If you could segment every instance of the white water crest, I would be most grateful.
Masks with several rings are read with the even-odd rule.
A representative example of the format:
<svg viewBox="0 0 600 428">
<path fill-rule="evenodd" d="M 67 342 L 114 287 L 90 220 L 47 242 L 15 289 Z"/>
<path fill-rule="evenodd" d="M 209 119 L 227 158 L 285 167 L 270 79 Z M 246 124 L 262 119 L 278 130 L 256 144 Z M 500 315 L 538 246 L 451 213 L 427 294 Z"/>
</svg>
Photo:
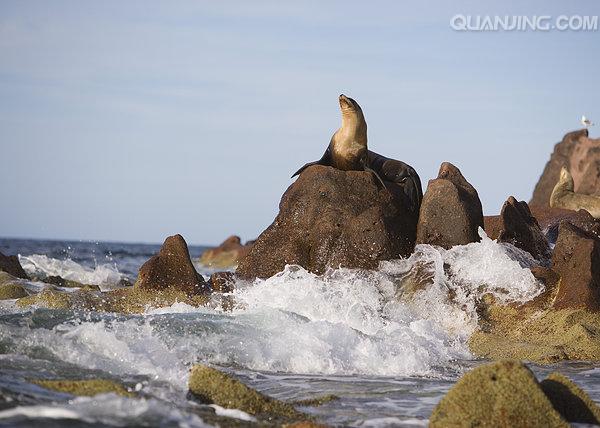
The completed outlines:
<svg viewBox="0 0 600 428">
<path fill-rule="evenodd" d="M 59 276 L 65 279 L 75 281 L 84 284 L 98 285 L 103 289 L 109 289 L 116 284 L 122 279 L 122 275 L 114 264 L 107 263 L 99 264 L 94 268 L 85 267 L 70 259 L 61 260 L 42 255 L 35 254 L 28 256 L 23 256 L 19 255 L 19 260 L 23 268 L 29 275 L 36 276 Z"/>
</svg>

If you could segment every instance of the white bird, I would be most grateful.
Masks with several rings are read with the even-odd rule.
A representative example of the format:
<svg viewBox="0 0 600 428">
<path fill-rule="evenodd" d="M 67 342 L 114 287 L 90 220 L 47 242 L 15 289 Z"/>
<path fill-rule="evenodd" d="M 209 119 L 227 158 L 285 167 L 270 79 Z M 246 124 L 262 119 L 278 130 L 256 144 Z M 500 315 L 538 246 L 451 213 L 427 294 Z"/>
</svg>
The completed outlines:
<svg viewBox="0 0 600 428">
<path fill-rule="evenodd" d="M 584 116 L 582 116 L 581 119 L 581 124 L 587 128 L 594 125 L 589 119 Z"/>
</svg>

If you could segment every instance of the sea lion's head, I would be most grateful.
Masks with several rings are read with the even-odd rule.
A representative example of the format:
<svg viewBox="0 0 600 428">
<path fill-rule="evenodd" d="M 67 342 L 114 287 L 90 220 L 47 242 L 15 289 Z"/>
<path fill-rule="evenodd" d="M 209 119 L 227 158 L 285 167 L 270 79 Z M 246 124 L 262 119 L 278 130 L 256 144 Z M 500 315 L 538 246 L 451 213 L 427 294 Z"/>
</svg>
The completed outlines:
<svg viewBox="0 0 600 428">
<path fill-rule="evenodd" d="M 564 165 L 561 169 L 558 183 L 563 185 L 570 190 L 573 190 L 574 186 L 574 181 L 572 176 L 565 166 L 564 168 Z"/>
<path fill-rule="evenodd" d="M 360 129 L 366 132 L 366 122 L 361 108 L 357 102 L 353 99 L 341 94 L 339 98 L 340 109 L 342 114 L 342 124 L 343 128 L 356 130 Z"/>
<path fill-rule="evenodd" d="M 359 111 L 362 115 L 362 109 L 354 99 L 348 97 L 343 94 L 339 95 L 339 102 L 342 113 L 355 114 Z"/>
</svg>

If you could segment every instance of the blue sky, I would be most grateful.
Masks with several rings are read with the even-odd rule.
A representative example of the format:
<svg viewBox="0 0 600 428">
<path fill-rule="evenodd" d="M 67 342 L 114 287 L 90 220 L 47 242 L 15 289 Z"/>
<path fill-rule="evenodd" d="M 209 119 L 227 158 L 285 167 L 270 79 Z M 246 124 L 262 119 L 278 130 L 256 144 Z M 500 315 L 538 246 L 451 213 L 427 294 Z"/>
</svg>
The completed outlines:
<svg viewBox="0 0 600 428">
<path fill-rule="evenodd" d="M 180 233 L 191 243 L 217 244 L 232 232 L 252 240 L 274 219 L 281 194 L 293 182 L 288 178 L 302 163 L 319 158 L 340 122 L 337 95 L 344 92 L 361 103 L 369 126 L 369 144 L 374 151 L 409 162 L 417 169 L 425 186 L 444 160 L 455 163 L 478 190 L 486 214 L 496 214 L 509 194 L 527 201 L 553 147 L 563 134 L 578 127 L 581 114 L 600 121 L 600 32 L 455 32 L 449 27 L 451 17 L 459 13 L 467 15 L 600 15 L 599 1 L 486 2 L 482 1 L 434 2 L 281 2 L 15 1 L 0 1 L 0 81 L 1 207 L 0 236 L 160 242 L 169 234 Z"/>
</svg>

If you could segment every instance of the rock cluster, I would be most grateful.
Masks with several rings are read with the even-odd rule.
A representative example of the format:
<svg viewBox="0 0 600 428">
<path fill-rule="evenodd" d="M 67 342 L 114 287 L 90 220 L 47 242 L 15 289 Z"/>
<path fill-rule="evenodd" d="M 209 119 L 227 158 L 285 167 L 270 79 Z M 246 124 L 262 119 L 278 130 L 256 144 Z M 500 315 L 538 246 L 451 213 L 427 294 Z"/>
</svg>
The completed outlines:
<svg viewBox="0 0 600 428">
<path fill-rule="evenodd" d="M 459 380 L 439 403 L 431 414 L 430 427 L 469 426 L 543 427 L 569 427 L 571 423 L 592 424 L 600 424 L 600 409 L 585 392 L 563 375 L 552 373 L 543 382 L 538 382 L 533 373 L 523 364 L 518 361 L 504 360 L 478 367 L 469 372 Z"/>
<path fill-rule="evenodd" d="M 466 244 L 479 241 L 478 228 L 484 226 L 482 206 L 477 191 L 463 176 L 459 169 L 450 163 L 446 162 L 441 165 L 437 178 L 429 181 L 421 206 L 418 224 L 416 243 L 421 244 L 427 244 L 439 246 L 448 249 L 453 246 Z"/>
<path fill-rule="evenodd" d="M 387 260 L 409 255 L 414 247 L 416 231 L 417 215 L 406 205 L 402 190 L 391 184 L 384 188 L 371 173 L 360 171 L 342 171 L 331 167 L 316 165 L 306 169 L 284 194 L 279 205 L 279 213 L 274 221 L 257 239 L 246 257 L 241 260 L 236 272 L 242 278 L 269 277 L 281 271 L 288 264 L 296 264 L 316 273 L 323 273 L 327 267 L 340 267 L 375 269 L 381 260 Z"/>
<path fill-rule="evenodd" d="M 565 165 L 572 175 L 575 183 L 575 192 L 593 195 L 600 195 L 600 139 L 590 139 L 587 128 L 565 134 L 560 143 L 556 144 L 553 152 L 534 190 L 530 205 L 535 206 L 548 206 L 551 193 L 559 178 L 561 168 Z"/>
</svg>

